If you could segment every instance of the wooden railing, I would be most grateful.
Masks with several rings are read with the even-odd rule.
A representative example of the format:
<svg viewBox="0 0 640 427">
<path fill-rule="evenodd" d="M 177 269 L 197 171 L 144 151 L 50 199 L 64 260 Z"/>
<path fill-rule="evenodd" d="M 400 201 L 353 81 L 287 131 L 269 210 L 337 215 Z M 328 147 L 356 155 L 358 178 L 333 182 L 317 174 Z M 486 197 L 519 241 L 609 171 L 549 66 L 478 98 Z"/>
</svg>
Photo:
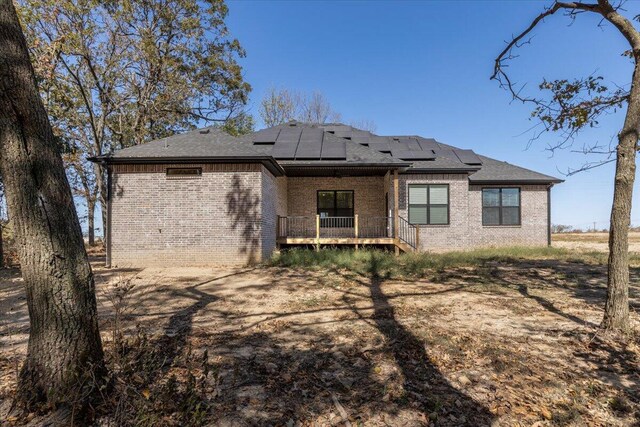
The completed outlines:
<svg viewBox="0 0 640 427">
<path fill-rule="evenodd" d="M 353 239 L 353 243 L 357 245 L 364 239 L 398 239 L 394 241 L 403 243 L 416 250 L 420 246 L 419 237 L 419 228 L 400 216 L 398 220 L 398 232 L 394 234 L 393 225 L 393 217 L 360 217 L 356 214 L 352 217 L 322 217 L 317 216 L 298 216 L 278 217 L 277 226 L 277 239 L 294 238 L 313 239 L 318 242 L 322 239 Z"/>
<path fill-rule="evenodd" d="M 285 217 L 279 216 L 277 226 L 277 238 L 393 238 L 393 219 L 390 217 L 361 217 L 356 214 L 354 217 L 326 217 L 322 218 L 317 215 L 315 217 L 307 216 L 289 216 Z"/>
</svg>

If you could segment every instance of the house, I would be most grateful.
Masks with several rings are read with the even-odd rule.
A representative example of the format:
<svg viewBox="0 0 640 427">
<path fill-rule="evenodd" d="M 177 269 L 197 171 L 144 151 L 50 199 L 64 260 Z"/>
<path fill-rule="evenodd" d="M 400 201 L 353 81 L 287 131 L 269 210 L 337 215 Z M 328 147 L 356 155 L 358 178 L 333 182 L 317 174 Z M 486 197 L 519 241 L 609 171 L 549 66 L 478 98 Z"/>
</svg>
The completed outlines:
<svg viewBox="0 0 640 427">
<path fill-rule="evenodd" d="M 290 245 L 385 245 L 399 251 L 453 250 L 502 245 L 546 245 L 550 243 L 550 189 L 559 179 L 419 136 L 381 136 L 341 124 L 316 125 L 291 122 L 237 138 L 212 127 L 185 133 L 117 151 L 111 155 L 91 159 L 107 166 L 109 184 L 107 239 L 107 264 L 121 266 L 246 264 L 268 258 L 276 247 Z"/>
</svg>

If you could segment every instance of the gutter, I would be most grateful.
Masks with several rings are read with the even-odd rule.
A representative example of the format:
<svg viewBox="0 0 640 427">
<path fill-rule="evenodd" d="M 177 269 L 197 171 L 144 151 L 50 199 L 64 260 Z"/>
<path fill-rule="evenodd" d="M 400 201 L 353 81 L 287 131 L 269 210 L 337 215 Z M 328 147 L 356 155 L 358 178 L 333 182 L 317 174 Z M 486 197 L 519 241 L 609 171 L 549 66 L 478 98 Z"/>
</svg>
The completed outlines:
<svg viewBox="0 0 640 427">
<path fill-rule="evenodd" d="M 225 156 L 203 157 L 123 157 L 100 156 L 96 157 L 88 157 L 87 160 L 94 162 L 99 162 L 106 165 L 113 164 L 145 164 L 184 163 L 257 163 L 261 163 L 275 176 L 281 176 L 285 175 L 284 169 L 270 156 L 254 156 L 250 157 L 244 156 Z"/>
<path fill-rule="evenodd" d="M 469 182 L 472 185 L 551 185 L 558 184 L 564 182 L 564 180 L 553 178 L 555 179 L 547 179 L 541 180 L 537 179 L 533 179 L 505 180 L 482 180 L 474 181 L 470 179 Z"/>
</svg>

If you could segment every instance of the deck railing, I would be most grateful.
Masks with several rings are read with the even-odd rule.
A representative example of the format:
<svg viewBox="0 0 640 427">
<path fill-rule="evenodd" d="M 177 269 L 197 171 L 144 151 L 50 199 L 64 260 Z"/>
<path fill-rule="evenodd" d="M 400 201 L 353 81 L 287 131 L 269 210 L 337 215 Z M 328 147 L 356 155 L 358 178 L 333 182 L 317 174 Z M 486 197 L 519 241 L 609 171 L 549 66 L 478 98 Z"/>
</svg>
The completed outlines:
<svg viewBox="0 0 640 427">
<path fill-rule="evenodd" d="M 393 231 L 394 217 L 374 217 L 353 215 L 353 217 L 323 217 L 317 216 L 296 216 L 278 217 L 277 228 L 277 238 L 303 238 L 312 239 L 335 238 L 367 239 L 388 238 L 396 238 L 415 249 L 419 245 L 418 229 L 400 216 L 397 236 Z"/>
<path fill-rule="evenodd" d="M 410 223 L 405 219 L 399 216 L 399 223 L 398 236 L 399 240 L 405 243 L 414 249 L 418 248 L 419 238 L 419 229 L 414 225 Z"/>
</svg>

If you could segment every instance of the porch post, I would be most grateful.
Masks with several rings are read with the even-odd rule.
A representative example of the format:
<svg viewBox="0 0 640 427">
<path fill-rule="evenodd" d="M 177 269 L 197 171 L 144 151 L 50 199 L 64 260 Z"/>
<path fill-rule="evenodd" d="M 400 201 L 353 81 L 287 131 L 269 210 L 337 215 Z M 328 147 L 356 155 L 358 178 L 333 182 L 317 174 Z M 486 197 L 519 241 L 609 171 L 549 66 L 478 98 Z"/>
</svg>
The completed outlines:
<svg viewBox="0 0 640 427">
<path fill-rule="evenodd" d="M 355 250 L 358 250 L 358 233 L 359 235 L 358 228 L 358 214 L 355 214 L 354 217 L 354 228 L 355 246 Z"/>
<path fill-rule="evenodd" d="M 320 216 L 318 213 L 316 216 L 316 251 L 319 251 L 320 247 Z"/>
<path fill-rule="evenodd" d="M 420 245 L 420 225 L 416 225 L 415 227 L 416 231 L 416 251 L 419 251 Z"/>
<path fill-rule="evenodd" d="M 280 229 L 281 223 L 280 225 L 281 220 L 281 216 L 279 215 L 277 215 L 276 226 L 276 249 L 279 250 L 280 248 L 280 235 L 281 237 Z"/>
<path fill-rule="evenodd" d="M 396 255 L 399 255 L 399 248 L 397 244 L 399 235 L 399 190 L 398 173 L 397 169 L 393 171 L 394 202 L 394 218 L 393 216 L 394 224 L 394 233 L 395 251 Z"/>
</svg>

